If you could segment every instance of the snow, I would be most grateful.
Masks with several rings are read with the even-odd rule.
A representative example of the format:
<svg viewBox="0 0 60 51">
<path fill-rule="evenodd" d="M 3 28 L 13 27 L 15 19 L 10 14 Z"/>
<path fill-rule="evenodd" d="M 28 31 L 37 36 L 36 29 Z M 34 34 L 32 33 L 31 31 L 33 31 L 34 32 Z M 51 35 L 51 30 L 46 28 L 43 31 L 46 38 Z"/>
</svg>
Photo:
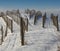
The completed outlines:
<svg viewBox="0 0 60 51">
<path fill-rule="evenodd" d="M 60 32 L 57 32 L 55 26 L 53 26 L 52 22 L 49 16 L 46 21 L 45 28 L 42 28 L 42 18 L 41 18 L 38 20 L 36 25 L 34 25 L 34 18 L 30 19 L 29 20 L 29 24 L 28 29 L 29 27 L 28 32 L 25 32 L 24 37 L 25 35 L 24 39 L 25 37 L 25 45 L 23 46 L 21 46 L 21 40 L 20 31 L 20 27 L 14 20 L 13 23 L 13 32 L 12 34 L 9 30 L 7 37 L 4 38 L 4 41 L 2 45 L 0 45 L 0 51 L 57 51 L 58 44 L 60 47 L 60 37 L 59 39 L 60 33 L 59 35 Z M 1 16 L 0 18 L 0 25 L 3 25 L 4 31 L 6 28 L 5 29 L 6 25 L 6 24 L 2 18 Z M 28 17 L 30 16 L 25 13 L 21 13 L 21 15 L 23 18 L 27 18 L 25 17 L 30 18 Z M 11 19 L 11 18 L 9 15 L 8 17 Z M 59 24 L 60 26 L 60 21 Z M 34 16 L 33 15 L 33 17 L 34 17 Z M 12 17 L 12 19 L 13 19 L 13 18 Z"/>
<path fill-rule="evenodd" d="M 21 17 L 26 18 L 30 19 L 29 18 L 29 14 L 27 14 L 23 12 L 21 13 Z"/>
<path fill-rule="evenodd" d="M 13 19 L 11 17 L 7 15 L 7 17 L 11 20 Z"/>
</svg>

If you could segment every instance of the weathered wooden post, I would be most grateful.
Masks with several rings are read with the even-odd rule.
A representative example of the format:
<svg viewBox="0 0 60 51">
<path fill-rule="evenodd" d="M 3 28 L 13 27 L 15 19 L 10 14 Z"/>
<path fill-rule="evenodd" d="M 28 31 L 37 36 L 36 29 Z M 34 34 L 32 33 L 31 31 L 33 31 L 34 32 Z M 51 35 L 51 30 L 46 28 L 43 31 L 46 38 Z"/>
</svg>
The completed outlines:
<svg viewBox="0 0 60 51">
<path fill-rule="evenodd" d="M 13 20 L 11 20 L 11 33 L 13 33 Z"/>
<path fill-rule="evenodd" d="M 18 23 L 18 14 L 17 16 L 17 25 Z"/>
<path fill-rule="evenodd" d="M 59 27 L 58 20 L 58 16 L 56 16 L 57 26 L 57 31 L 59 31 Z"/>
<path fill-rule="evenodd" d="M 43 25 L 42 26 L 44 29 L 44 25 L 46 20 L 46 12 L 42 18 L 43 24 L 42 22 Z"/>
<path fill-rule="evenodd" d="M 2 36 L 2 43 L 3 41 L 3 26 L 1 26 L 1 30 Z"/>
<path fill-rule="evenodd" d="M 26 27 L 24 19 L 23 22 L 23 31 L 25 34 Z"/>
<path fill-rule="evenodd" d="M 20 17 L 20 26 L 21 38 L 21 45 L 24 45 L 24 30 L 23 23 L 23 19 L 24 18 Z"/>
<path fill-rule="evenodd" d="M 27 32 L 28 30 L 28 17 L 27 19 Z"/>
<path fill-rule="evenodd" d="M 5 37 L 7 36 L 8 28 L 8 18 L 5 19 L 7 19 L 6 22 L 6 26 Z"/>
<path fill-rule="evenodd" d="M 8 30 L 7 25 L 6 24 L 5 36 L 6 38 Z"/>
<path fill-rule="evenodd" d="M 35 14 L 34 21 L 34 26 L 36 24 L 37 20 L 37 16 Z"/>
<path fill-rule="evenodd" d="M 1 26 L 1 36 L 2 34 L 1 39 L 1 43 L 0 46 L 2 44 L 3 40 L 3 26 Z"/>
<path fill-rule="evenodd" d="M 28 18 L 26 18 L 26 31 L 28 31 Z"/>
<path fill-rule="evenodd" d="M 59 31 L 59 27 L 58 20 L 58 16 L 54 16 L 52 13 L 51 18 L 53 22 L 53 24 L 57 29 L 57 31 Z"/>
</svg>

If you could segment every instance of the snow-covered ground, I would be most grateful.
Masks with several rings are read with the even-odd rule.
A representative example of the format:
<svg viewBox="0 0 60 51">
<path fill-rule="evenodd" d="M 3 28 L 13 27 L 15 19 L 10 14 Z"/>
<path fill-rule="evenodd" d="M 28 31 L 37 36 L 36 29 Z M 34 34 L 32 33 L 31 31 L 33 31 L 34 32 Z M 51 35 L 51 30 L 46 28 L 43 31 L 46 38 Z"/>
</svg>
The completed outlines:
<svg viewBox="0 0 60 51">
<path fill-rule="evenodd" d="M 21 46 L 21 40 L 20 31 L 20 27 L 14 20 L 13 23 L 13 33 L 10 32 L 10 30 L 7 36 L 7 37 L 4 38 L 4 41 L 2 45 L 0 45 L 0 51 L 57 51 L 57 48 L 59 44 L 60 46 L 60 41 L 59 37 L 60 35 L 59 34 L 60 32 L 57 32 L 55 27 L 54 27 L 50 18 L 49 17 L 46 21 L 45 28 L 42 28 L 42 18 L 39 19 L 36 25 L 32 24 L 34 23 L 34 18 L 33 18 L 29 20 L 28 32 L 25 32 L 24 36 L 25 35 L 24 39 L 25 37 L 25 45 L 23 46 Z M 0 25 L 4 24 L 3 25 L 4 29 L 5 27 L 6 26 L 4 21 L 0 16 Z M 60 26 L 60 21 L 59 24 Z M 22 15 L 23 15 L 23 14 L 22 13 Z"/>
</svg>

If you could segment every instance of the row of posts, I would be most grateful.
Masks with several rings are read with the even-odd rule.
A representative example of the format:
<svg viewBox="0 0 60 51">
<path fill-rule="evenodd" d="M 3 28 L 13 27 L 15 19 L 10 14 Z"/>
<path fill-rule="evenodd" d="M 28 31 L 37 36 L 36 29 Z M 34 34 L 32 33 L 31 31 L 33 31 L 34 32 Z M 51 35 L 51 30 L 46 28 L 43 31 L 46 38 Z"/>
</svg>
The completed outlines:
<svg viewBox="0 0 60 51">
<path fill-rule="evenodd" d="M 21 34 L 21 45 L 24 45 L 24 33 L 25 33 L 25 31 L 28 31 L 28 18 L 26 18 L 26 20 L 24 21 L 24 19 L 22 17 L 20 17 L 20 34 Z M 7 36 L 7 31 L 8 31 L 8 18 L 7 21 L 5 21 L 6 22 L 5 38 Z M 1 37 L 1 45 L 3 41 L 3 26 L 1 26 L 2 37 Z M 11 20 L 11 32 L 13 32 L 13 21 Z M 4 20 L 6 20 L 4 19 Z M 25 21 L 27 21 L 25 22 Z"/>
<path fill-rule="evenodd" d="M 21 45 L 24 45 L 24 33 L 25 33 L 25 31 L 28 31 L 28 18 L 26 19 L 26 23 L 25 22 L 24 19 L 22 17 L 20 17 L 20 34 L 21 34 Z M 54 16 L 52 17 L 53 23 L 56 26 L 57 30 L 59 30 L 59 27 L 58 27 L 58 16 L 56 18 Z M 42 18 L 43 20 L 42 26 L 44 28 L 44 25 L 46 21 L 46 12 Z M 5 31 L 5 36 L 7 36 L 7 27 L 8 27 L 8 21 L 6 22 L 6 31 Z M 13 32 L 13 21 L 11 20 L 11 32 Z M 2 31 L 2 38 L 1 38 L 1 42 L 3 42 L 3 27 L 1 27 L 1 31 Z M 35 18 L 34 18 L 34 24 L 36 24 L 36 21 L 37 21 L 37 16 L 35 16 Z M 53 22 L 56 21 L 56 23 Z M 54 19 L 56 19 L 54 20 Z M 26 23 L 27 23 L 27 24 Z"/>
<path fill-rule="evenodd" d="M 51 14 L 51 17 L 53 24 L 57 29 L 57 31 L 59 31 L 59 27 L 58 20 L 58 16 L 53 16 L 53 14 Z M 42 26 L 44 29 L 44 26 L 46 22 L 46 12 L 42 17 L 41 15 L 42 19 Z M 38 20 L 36 15 L 35 14 L 34 21 L 34 26 L 37 22 L 37 20 Z"/>
<path fill-rule="evenodd" d="M 27 21 L 27 26 L 26 26 L 24 21 L 22 17 L 20 17 L 20 27 L 21 31 L 20 29 L 21 33 L 21 45 L 24 45 L 24 36 L 25 30 L 28 30 L 28 18 Z M 43 17 L 42 15 L 42 23 L 43 21 L 42 25 L 43 29 L 46 21 L 46 12 Z M 55 18 L 54 16 L 54 19 L 57 19 L 55 21 L 57 22 L 55 24 L 57 25 L 55 25 L 57 29 L 57 31 L 59 31 L 58 22 L 58 16 Z M 35 16 L 34 19 L 34 26 L 37 22 L 37 16 Z M 53 20 L 53 21 L 54 21 L 55 20 Z M 53 23 L 54 25 L 54 22 Z"/>
</svg>

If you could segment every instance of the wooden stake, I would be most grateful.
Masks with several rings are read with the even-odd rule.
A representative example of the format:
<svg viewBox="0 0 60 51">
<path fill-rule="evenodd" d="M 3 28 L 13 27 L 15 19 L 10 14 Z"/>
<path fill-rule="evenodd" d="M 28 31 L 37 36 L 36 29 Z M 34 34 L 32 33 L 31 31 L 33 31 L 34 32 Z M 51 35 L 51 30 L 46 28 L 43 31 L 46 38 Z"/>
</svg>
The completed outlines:
<svg viewBox="0 0 60 51">
<path fill-rule="evenodd" d="M 21 45 L 24 45 L 24 33 L 23 28 L 24 30 L 23 25 L 23 19 L 24 18 L 20 17 L 20 27 L 21 31 L 20 29 L 21 35 Z"/>
<path fill-rule="evenodd" d="M 1 26 L 1 34 L 2 34 L 1 39 L 1 43 L 0 46 L 2 44 L 3 40 L 3 26 Z"/>
<path fill-rule="evenodd" d="M 7 24 L 6 26 L 5 37 L 7 36 L 7 30 L 8 32 Z"/>
<path fill-rule="evenodd" d="M 34 21 L 34 26 L 36 24 L 37 20 L 37 16 L 35 14 Z"/>
<path fill-rule="evenodd" d="M 58 16 L 56 17 L 57 25 L 57 31 L 59 31 L 59 27 L 58 20 Z"/>
<path fill-rule="evenodd" d="M 26 31 L 28 31 L 28 18 L 26 18 L 26 23 L 27 23 L 26 27 Z"/>
<path fill-rule="evenodd" d="M 7 36 L 8 28 L 8 17 L 7 19 L 6 26 L 5 37 Z"/>
<path fill-rule="evenodd" d="M 57 29 L 57 31 L 59 31 L 59 27 L 58 20 L 58 16 L 52 16 L 51 18 L 53 22 L 53 24 Z"/>
<path fill-rule="evenodd" d="M 46 19 L 46 12 L 43 17 L 42 16 L 43 21 L 42 25 L 43 23 L 42 27 L 44 28 L 44 26 Z"/>
<path fill-rule="evenodd" d="M 13 20 L 11 20 L 11 33 L 13 33 Z"/>
</svg>

